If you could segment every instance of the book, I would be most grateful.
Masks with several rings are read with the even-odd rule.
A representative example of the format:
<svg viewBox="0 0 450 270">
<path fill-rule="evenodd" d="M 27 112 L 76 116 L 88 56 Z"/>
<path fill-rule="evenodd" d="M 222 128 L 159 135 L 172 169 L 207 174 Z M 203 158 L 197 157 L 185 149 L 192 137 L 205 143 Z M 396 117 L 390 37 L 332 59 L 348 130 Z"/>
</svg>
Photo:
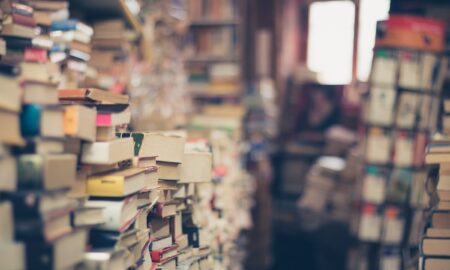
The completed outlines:
<svg viewBox="0 0 450 270">
<path fill-rule="evenodd" d="M 419 263 L 419 265 L 420 269 L 425 270 L 438 270 L 449 269 L 450 267 L 450 259 L 446 258 L 426 257 L 421 257 Z"/>
<path fill-rule="evenodd" d="M 204 182 L 208 182 L 212 181 L 212 157 L 211 153 L 205 152 L 186 152 L 183 157 L 181 168 L 180 177 L 180 183 L 189 183 Z"/>
<path fill-rule="evenodd" d="M 151 257 L 153 262 L 157 262 L 157 263 L 162 261 L 169 260 L 176 257 L 178 255 L 177 246 L 176 244 L 166 248 L 157 250 L 153 249 L 151 251 Z"/>
<path fill-rule="evenodd" d="M 133 138 L 137 144 L 135 144 L 135 153 L 138 152 L 137 156 L 150 157 L 157 157 L 156 160 L 162 162 L 181 163 L 183 158 L 185 138 L 178 136 L 174 136 L 166 135 L 159 133 L 142 133 L 138 134 L 132 133 Z"/>
<path fill-rule="evenodd" d="M 116 138 L 116 127 L 114 126 L 107 126 L 105 127 L 96 127 L 96 141 L 110 141 Z"/>
<path fill-rule="evenodd" d="M 93 28 L 84 23 L 81 22 L 75 19 L 67 19 L 69 20 L 57 21 L 53 22 L 50 28 L 52 32 L 53 31 L 71 31 L 76 30 L 74 31 L 79 31 L 87 35 L 91 36 L 95 33 L 94 32 Z"/>
<path fill-rule="evenodd" d="M 131 119 L 131 112 L 128 108 L 124 110 L 119 112 L 111 112 L 99 111 L 97 115 L 96 122 L 96 123 L 98 127 L 117 126 L 125 125 L 130 123 Z"/>
<path fill-rule="evenodd" d="M 149 229 L 150 227 L 150 232 L 151 236 L 157 239 L 163 238 L 171 235 L 170 220 L 168 219 L 154 217 L 154 218 L 151 219 Z"/>
<path fill-rule="evenodd" d="M 73 227 L 77 228 L 87 226 L 94 226 L 103 224 L 105 221 L 103 213 L 103 208 L 99 207 L 82 207 L 75 209 L 71 214 L 71 223 Z"/>
<path fill-rule="evenodd" d="M 21 91 L 19 81 L 17 77 L 0 74 L 0 83 L 4 89 L 0 93 L 0 108 L 6 110 L 13 112 L 19 112 L 21 108 Z"/>
<path fill-rule="evenodd" d="M 167 203 L 163 204 L 162 203 L 158 203 L 152 210 L 151 215 L 155 217 L 164 218 L 165 218 L 176 215 L 176 204 L 171 203 Z"/>
<path fill-rule="evenodd" d="M 28 154 L 19 156 L 18 161 L 18 187 L 21 189 L 57 190 L 71 187 L 75 180 L 76 166 L 76 156 L 69 154 L 51 154 L 45 155 Z"/>
<path fill-rule="evenodd" d="M 139 168 L 130 168 L 124 170 L 112 172 L 97 176 L 92 176 L 88 178 L 87 185 L 87 192 L 90 196 L 101 197 L 124 197 L 136 193 L 146 187 L 146 176 L 145 169 Z"/>
<path fill-rule="evenodd" d="M 404 230 L 406 223 L 405 217 L 402 214 L 398 208 L 394 207 L 389 207 L 384 210 L 384 216 L 382 232 L 383 232 L 382 237 L 382 241 L 392 245 L 396 245 L 400 244 L 403 239 L 404 234 Z"/>
<path fill-rule="evenodd" d="M 391 148 L 392 144 L 389 130 L 373 127 L 368 130 L 368 135 L 366 145 L 366 152 L 365 150 L 366 161 L 378 164 L 383 164 L 388 163 L 391 159 Z"/>
<path fill-rule="evenodd" d="M 432 227 L 435 228 L 450 228 L 450 214 L 449 212 L 441 211 L 436 211 L 432 213 L 431 218 Z"/>
<path fill-rule="evenodd" d="M 397 107 L 396 121 L 396 125 L 400 128 L 412 128 L 416 121 L 416 116 L 418 109 L 419 100 L 421 96 L 417 94 L 408 92 L 404 92 L 400 94 L 400 95 Z"/>
<path fill-rule="evenodd" d="M 77 105 L 72 105 L 64 107 L 64 134 L 68 136 L 81 139 L 92 142 L 96 140 L 96 131 L 97 131 L 95 126 L 97 114 L 95 109 L 89 108 L 83 106 Z"/>
<path fill-rule="evenodd" d="M 359 225 L 358 232 L 358 236 L 360 240 L 367 241 L 379 241 L 381 237 L 382 223 L 382 218 L 379 212 L 380 211 L 376 206 L 368 204 L 364 204 L 362 210 Z"/>
<path fill-rule="evenodd" d="M 60 238 L 51 244 L 43 243 L 30 243 L 26 245 L 26 252 L 27 256 L 26 261 L 27 269 L 66 269 L 75 265 L 83 260 L 84 256 L 85 245 L 87 238 L 87 232 L 84 230 L 78 230 L 70 234 Z"/>
<path fill-rule="evenodd" d="M 110 164 L 115 163 L 133 158 L 133 140 L 130 138 L 118 138 L 114 140 L 106 142 L 92 142 L 84 143 L 82 147 L 82 151 L 81 162 L 88 164 L 98 164 L 100 165 L 105 164 Z"/>
<path fill-rule="evenodd" d="M 97 249 L 85 253 L 85 260 L 84 265 L 89 269 L 107 270 L 108 269 L 117 269 L 117 270 L 126 268 L 125 263 L 125 250 L 103 249 Z"/>
<path fill-rule="evenodd" d="M 397 94 L 394 88 L 385 88 L 373 86 L 370 92 L 370 101 L 368 109 L 368 115 L 367 119 L 369 123 L 381 125 L 391 125 L 394 121 L 394 108 Z"/>
<path fill-rule="evenodd" d="M 378 204 L 382 204 L 385 200 L 386 194 L 386 183 L 389 176 L 389 172 L 386 168 L 374 166 L 367 166 L 365 175 L 363 179 L 362 195 L 362 199 L 366 202 Z"/>
<path fill-rule="evenodd" d="M 430 227 L 426 229 L 426 234 L 425 232 L 426 237 L 433 238 L 450 238 L 450 228 L 436 228 Z"/>
<path fill-rule="evenodd" d="M 166 236 L 166 237 L 154 239 L 150 245 L 150 250 L 162 250 L 166 248 L 170 247 L 173 245 L 173 241 L 172 236 Z"/>
<path fill-rule="evenodd" d="M 379 85 L 394 86 L 396 83 L 396 79 L 398 72 L 398 68 L 399 62 L 398 62 L 396 54 L 388 50 L 382 50 L 380 49 L 375 51 L 375 56 L 373 61 L 373 65 L 370 78 L 370 82 L 375 85 Z"/>
<path fill-rule="evenodd" d="M 136 196 L 131 196 L 126 198 L 122 198 L 118 200 L 96 199 L 91 199 L 86 202 L 85 207 L 97 207 L 104 208 L 103 215 L 106 222 L 98 227 L 100 230 L 124 232 L 134 221 L 138 214 L 137 205 L 137 200 Z"/>
<path fill-rule="evenodd" d="M 50 105 L 58 103 L 58 92 L 55 84 L 53 83 L 40 82 L 36 81 L 31 81 L 30 80 L 22 82 L 23 90 L 23 103 L 27 104 Z"/>
<path fill-rule="evenodd" d="M 24 38 L 31 39 L 35 37 L 36 35 L 35 29 L 33 27 L 29 27 L 14 23 L 10 23 L 12 24 L 3 24 L 1 35 L 4 36 L 10 36 Z"/>
<path fill-rule="evenodd" d="M 59 99 L 64 102 L 83 102 L 91 104 L 91 103 L 96 104 L 128 104 L 129 101 L 129 97 L 125 95 L 121 95 L 93 88 L 85 88 L 83 89 L 63 89 L 59 90 L 58 95 L 59 93 Z"/>
<path fill-rule="evenodd" d="M 179 163 L 165 162 L 161 162 L 157 161 L 157 164 L 158 168 L 157 173 L 158 179 L 162 180 L 166 180 L 179 181 L 181 177 L 181 173 L 182 167 Z"/>
<path fill-rule="evenodd" d="M 64 129 L 63 125 L 64 119 L 63 111 L 61 109 L 54 107 L 44 107 L 39 105 L 29 104 L 24 106 L 20 117 L 21 121 L 21 131 L 24 136 L 37 136 L 53 138 L 64 138 Z"/>
<path fill-rule="evenodd" d="M 450 239 L 440 239 L 428 238 L 424 238 L 422 241 L 421 247 L 421 251 L 423 255 L 428 256 L 449 256 L 450 254 Z"/>
</svg>

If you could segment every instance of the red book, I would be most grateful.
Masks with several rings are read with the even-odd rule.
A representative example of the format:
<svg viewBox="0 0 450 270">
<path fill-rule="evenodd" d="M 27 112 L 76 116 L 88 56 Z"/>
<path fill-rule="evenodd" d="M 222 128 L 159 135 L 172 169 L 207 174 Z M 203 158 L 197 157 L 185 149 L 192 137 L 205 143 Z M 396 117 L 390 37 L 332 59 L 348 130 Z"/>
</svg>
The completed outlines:
<svg viewBox="0 0 450 270">
<path fill-rule="evenodd" d="M 24 56 L 24 60 L 30 62 L 46 62 L 48 61 L 47 50 L 39 48 L 26 48 L 25 51 Z"/>
<path fill-rule="evenodd" d="M 37 24 L 34 18 L 29 16 L 24 15 L 17 13 L 13 13 L 12 15 L 12 19 L 14 23 L 26 26 L 32 27 L 36 27 Z"/>
<path fill-rule="evenodd" d="M 177 247 L 179 246 L 176 244 L 173 245 L 164 249 L 158 250 L 154 250 L 150 251 L 152 262 L 160 262 L 167 261 L 177 256 L 178 254 Z"/>
</svg>

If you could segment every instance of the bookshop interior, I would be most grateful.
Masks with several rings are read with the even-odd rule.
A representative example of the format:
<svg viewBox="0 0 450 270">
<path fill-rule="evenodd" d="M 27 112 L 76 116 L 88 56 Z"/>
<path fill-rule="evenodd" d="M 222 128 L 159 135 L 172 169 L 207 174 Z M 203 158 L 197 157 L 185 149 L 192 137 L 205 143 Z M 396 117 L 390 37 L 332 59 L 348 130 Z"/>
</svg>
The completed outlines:
<svg viewBox="0 0 450 270">
<path fill-rule="evenodd" d="M 450 0 L 0 0 L 0 270 L 450 270 Z"/>
</svg>

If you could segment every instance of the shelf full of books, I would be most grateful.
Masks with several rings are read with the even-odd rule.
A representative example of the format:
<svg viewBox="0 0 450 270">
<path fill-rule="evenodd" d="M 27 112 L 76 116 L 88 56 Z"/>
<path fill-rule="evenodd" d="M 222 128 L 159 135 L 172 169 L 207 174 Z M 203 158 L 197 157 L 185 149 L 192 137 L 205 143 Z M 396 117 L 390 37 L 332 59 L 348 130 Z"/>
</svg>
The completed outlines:
<svg viewBox="0 0 450 270">
<path fill-rule="evenodd" d="M 184 50 L 186 60 L 185 64 L 188 75 L 189 89 L 198 104 L 223 102 L 223 101 L 235 103 L 239 101 L 242 94 L 241 73 L 241 58 L 240 51 L 241 45 L 239 16 L 240 10 L 240 1 L 232 0 L 224 0 L 202 1 L 189 0 L 187 2 L 190 25 L 189 31 L 186 40 L 186 46 Z"/>
<path fill-rule="evenodd" d="M 419 243 L 419 234 L 423 212 L 427 207 L 429 198 L 425 189 L 426 169 L 424 159 L 425 148 L 431 134 L 435 131 L 441 102 L 441 94 L 447 67 L 447 60 L 442 53 L 444 40 L 445 27 L 439 21 L 417 17 L 392 15 L 386 21 L 380 22 L 375 49 L 370 80 L 370 89 L 367 94 L 364 116 L 363 138 L 365 167 L 360 173 L 361 189 L 358 200 L 359 218 L 354 227 L 355 234 L 364 248 L 360 249 L 367 254 L 360 255 L 364 267 L 355 269 L 405 269 L 410 259 L 411 250 L 417 250 Z M 427 36 L 429 42 L 416 38 L 420 36 Z"/>
<path fill-rule="evenodd" d="M 77 5 L 66 1 L 2 1 L 0 5 L 2 20 L 0 36 L 0 86 L 5 90 L 0 93 L 0 121 L 4 126 L 0 131 L 0 269 L 165 269 L 239 269 L 241 260 L 236 256 L 245 255 L 238 244 L 240 232 L 252 226 L 249 212 L 251 207 L 252 179 L 241 169 L 238 151 L 237 135 L 241 127 L 233 125 L 233 134 L 219 130 L 204 133 L 173 131 L 136 131 L 131 128 L 132 118 L 136 118 L 136 105 L 127 93 L 132 92 L 132 73 L 137 65 L 146 66 L 138 36 L 145 36 L 146 26 L 138 34 L 133 23 L 120 12 L 93 20 L 88 15 L 83 22 Z M 123 8 L 122 1 L 95 1 L 91 4 L 81 0 L 78 4 L 94 10 L 94 5 L 104 4 L 112 9 Z M 150 71 L 143 67 L 142 74 Z"/>
</svg>

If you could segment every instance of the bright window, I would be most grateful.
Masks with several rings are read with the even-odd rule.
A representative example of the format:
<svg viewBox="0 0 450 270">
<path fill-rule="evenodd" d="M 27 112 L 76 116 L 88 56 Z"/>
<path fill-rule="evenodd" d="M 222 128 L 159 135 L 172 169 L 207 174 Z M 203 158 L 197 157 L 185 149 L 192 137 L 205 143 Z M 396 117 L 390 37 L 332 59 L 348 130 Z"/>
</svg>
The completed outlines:
<svg viewBox="0 0 450 270">
<path fill-rule="evenodd" d="M 358 35 L 357 69 L 357 78 L 361 81 L 367 81 L 370 73 L 372 59 L 376 33 L 376 21 L 387 19 L 389 12 L 390 0 L 360 0 L 359 28 Z"/>
<path fill-rule="evenodd" d="M 315 2 L 311 4 L 309 15 L 309 23 L 307 65 L 309 69 L 318 73 L 319 82 L 325 84 L 349 84 L 352 79 L 353 46 L 354 32 L 355 6 L 353 2 L 349 1 L 327 1 L 325 2 Z"/>
</svg>

